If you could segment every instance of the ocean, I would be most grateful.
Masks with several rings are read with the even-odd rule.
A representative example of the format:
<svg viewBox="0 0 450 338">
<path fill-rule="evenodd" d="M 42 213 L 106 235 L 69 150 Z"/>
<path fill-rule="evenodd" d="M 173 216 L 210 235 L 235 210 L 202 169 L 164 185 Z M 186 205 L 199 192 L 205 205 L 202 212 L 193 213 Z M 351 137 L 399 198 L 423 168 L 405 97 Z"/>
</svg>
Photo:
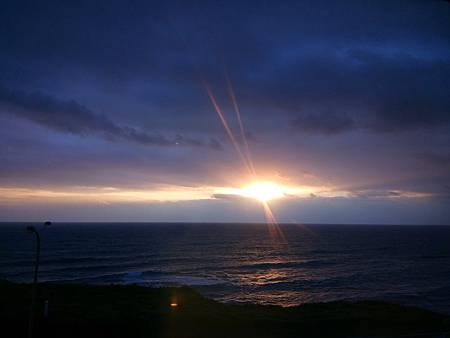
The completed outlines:
<svg viewBox="0 0 450 338">
<path fill-rule="evenodd" d="M 265 304 L 292 306 L 310 302 L 374 299 L 419 306 L 440 312 L 450 313 L 450 226 L 334 225 L 303 225 L 287 224 L 278 226 L 286 241 L 280 241 L 265 224 L 205 224 L 133 223 L 57 223 L 41 230 L 42 246 L 40 281 L 103 284 L 136 284 L 152 286 L 188 285 L 208 297 L 224 302 Z M 32 279 L 34 252 L 34 237 L 24 229 L 28 223 L 0 223 L 0 279 L 29 283 Z"/>
</svg>

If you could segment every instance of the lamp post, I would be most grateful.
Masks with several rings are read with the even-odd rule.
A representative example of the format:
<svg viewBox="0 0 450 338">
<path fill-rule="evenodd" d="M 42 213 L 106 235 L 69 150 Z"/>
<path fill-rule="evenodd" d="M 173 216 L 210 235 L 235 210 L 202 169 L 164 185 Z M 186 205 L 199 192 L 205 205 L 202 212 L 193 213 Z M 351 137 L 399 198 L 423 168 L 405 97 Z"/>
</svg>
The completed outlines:
<svg viewBox="0 0 450 338">
<path fill-rule="evenodd" d="M 35 313 L 35 307 L 37 290 L 38 278 L 38 274 L 40 259 L 40 248 L 41 244 L 39 231 L 33 226 L 27 226 L 27 231 L 35 234 L 36 240 L 36 254 L 34 272 L 33 282 L 32 289 L 32 297 L 31 302 L 29 322 L 28 331 L 28 338 L 32 338 L 33 334 L 34 321 Z M 51 225 L 51 222 L 47 221 L 44 223 L 44 227 Z"/>
</svg>

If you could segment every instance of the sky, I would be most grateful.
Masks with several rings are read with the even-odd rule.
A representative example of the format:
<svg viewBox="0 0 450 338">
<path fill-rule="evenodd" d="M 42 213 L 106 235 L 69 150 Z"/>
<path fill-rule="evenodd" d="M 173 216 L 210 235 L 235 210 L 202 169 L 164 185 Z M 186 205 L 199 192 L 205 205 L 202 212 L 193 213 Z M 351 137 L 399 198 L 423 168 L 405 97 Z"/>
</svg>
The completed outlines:
<svg viewBox="0 0 450 338">
<path fill-rule="evenodd" d="M 443 1 L 174 1 L 3 1 L 0 14 L 0 221 L 51 220 L 55 221 L 264 222 L 261 202 L 242 193 L 253 182 L 271 182 L 282 190 L 282 197 L 269 202 L 278 222 L 321 223 L 450 224 L 450 3 Z M 216 102 L 232 136 L 232 140 L 212 102 Z M 242 131 L 236 109 L 240 112 Z"/>
</svg>

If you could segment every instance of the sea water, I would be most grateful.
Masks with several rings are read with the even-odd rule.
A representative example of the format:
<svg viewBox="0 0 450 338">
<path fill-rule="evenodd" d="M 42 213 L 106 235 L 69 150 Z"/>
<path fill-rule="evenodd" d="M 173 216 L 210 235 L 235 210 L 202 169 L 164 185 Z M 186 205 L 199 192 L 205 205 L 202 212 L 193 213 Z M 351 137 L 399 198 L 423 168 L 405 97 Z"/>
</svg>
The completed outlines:
<svg viewBox="0 0 450 338">
<path fill-rule="evenodd" d="M 56 223 L 49 227 L 41 229 L 42 251 L 40 274 L 40 281 L 103 284 L 137 284 L 149 286 L 187 285 L 196 289 L 204 295 L 225 302 L 238 302 L 292 306 L 308 302 L 373 299 L 420 306 L 436 311 L 450 313 L 450 227 L 440 226 L 344 225 L 313 225 L 287 224 L 279 226 L 284 241 L 264 224 L 85 223 Z M 27 223 L 0 223 L 0 279 L 22 282 L 31 282 L 34 262 L 35 238 L 25 230 Z"/>
</svg>

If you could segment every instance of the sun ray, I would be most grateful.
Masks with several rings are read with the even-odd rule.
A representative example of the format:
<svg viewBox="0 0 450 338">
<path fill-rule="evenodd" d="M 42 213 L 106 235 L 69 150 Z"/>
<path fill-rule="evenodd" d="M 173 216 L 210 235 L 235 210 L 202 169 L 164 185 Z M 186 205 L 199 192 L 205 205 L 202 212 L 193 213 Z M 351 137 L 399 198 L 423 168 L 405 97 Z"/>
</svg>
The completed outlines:
<svg viewBox="0 0 450 338">
<path fill-rule="evenodd" d="M 218 104 L 216 99 L 209 85 L 205 81 L 204 85 L 211 102 L 212 102 L 214 108 L 219 117 L 224 128 L 232 144 L 239 156 L 247 170 L 251 175 L 252 171 L 244 154 L 241 150 L 237 141 L 232 131 L 227 122 L 224 114 L 222 110 Z"/>
<path fill-rule="evenodd" d="M 272 239 L 276 241 L 278 243 L 283 244 L 287 243 L 286 239 L 277 221 L 276 220 L 274 215 L 267 201 L 262 202 L 262 203 L 266 219 L 266 222 L 268 226 L 269 233 Z"/>
<path fill-rule="evenodd" d="M 246 135 L 245 134 L 245 130 L 241 116 L 240 108 L 239 107 L 234 90 L 232 83 L 227 70 L 224 65 L 224 71 L 227 84 L 227 89 L 235 111 L 239 126 L 242 140 L 243 144 L 244 144 L 245 154 L 246 155 L 248 164 L 252 172 L 252 173 L 256 178 L 256 173 L 249 147 Z"/>
<path fill-rule="evenodd" d="M 206 81 L 203 81 L 208 96 L 233 146 L 247 170 L 252 179 L 256 179 L 256 171 L 252 161 L 243 123 L 242 121 L 241 114 L 234 90 L 231 82 L 225 67 L 225 74 L 228 92 L 236 114 L 240 130 L 241 136 L 245 149 L 245 154 L 241 149 L 225 117 L 225 115 L 219 105 L 209 85 Z M 287 243 L 286 239 L 268 203 L 270 199 L 282 197 L 284 194 L 279 186 L 275 184 L 265 182 L 267 183 L 256 183 L 248 187 L 247 188 L 248 197 L 252 197 L 258 199 L 261 203 L 263 207 L 264 213 L 270 236 L 274 240 L 279 244 Z"/>
</svg>

